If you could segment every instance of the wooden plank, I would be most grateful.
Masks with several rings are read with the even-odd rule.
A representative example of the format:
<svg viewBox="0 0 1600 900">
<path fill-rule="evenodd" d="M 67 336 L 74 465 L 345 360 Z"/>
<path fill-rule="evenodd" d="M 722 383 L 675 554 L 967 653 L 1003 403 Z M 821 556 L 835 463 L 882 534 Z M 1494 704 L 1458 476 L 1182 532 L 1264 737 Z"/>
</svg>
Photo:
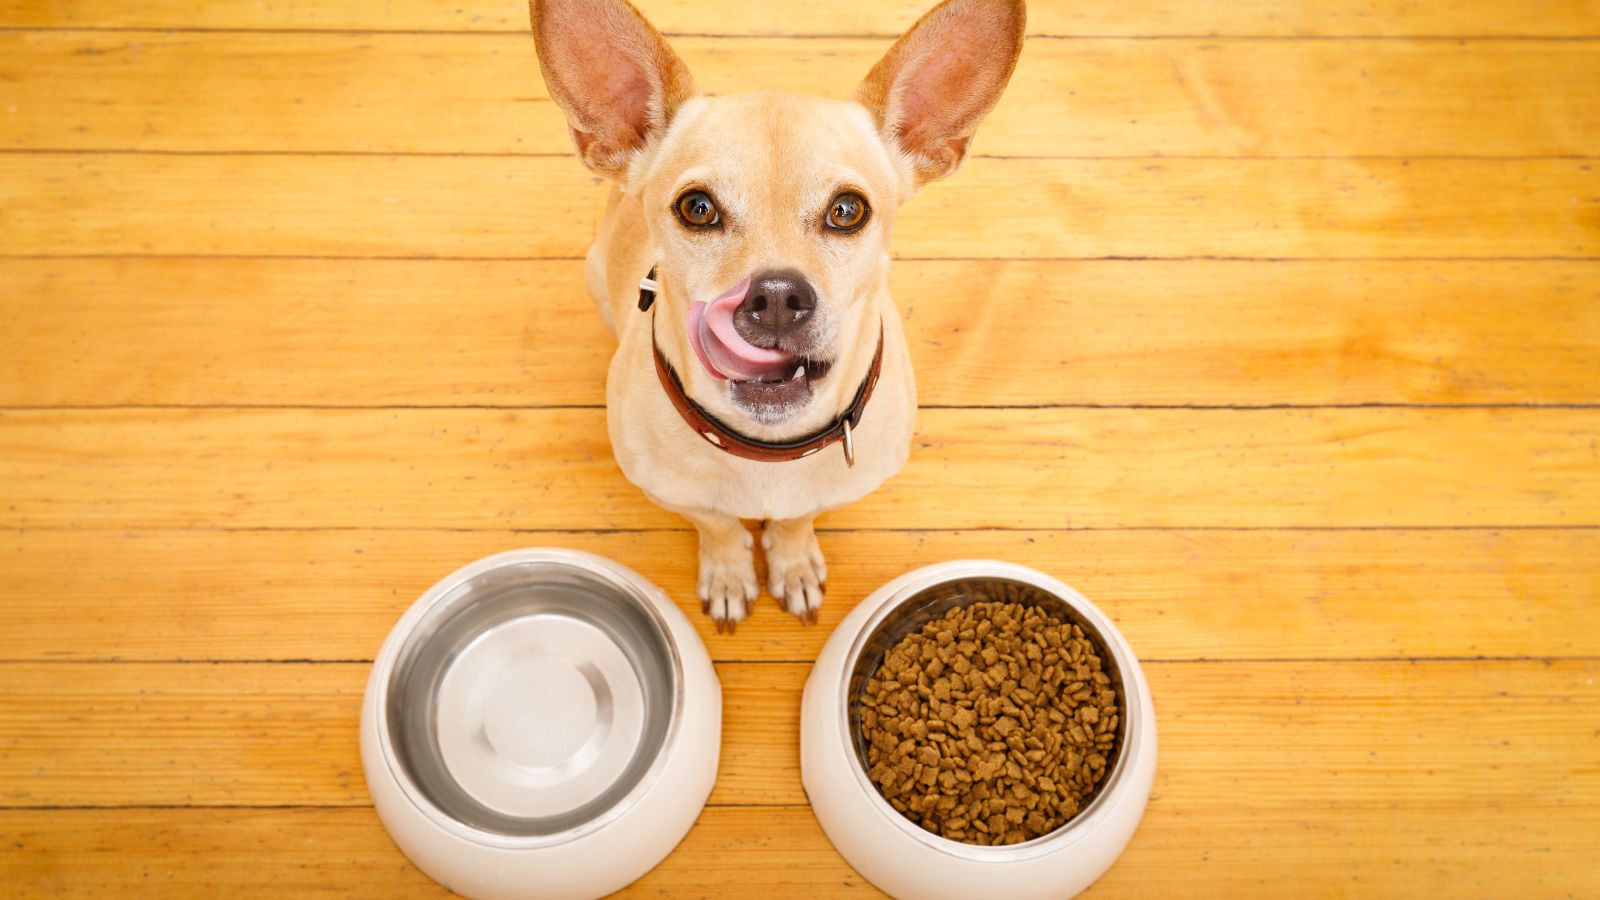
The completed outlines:
<svg viewBox="0 0 1600 900">
<path fill-rule="evenodd" d="M 374 256 L 580 256 L 596 229 L 605 193 L 599 179 L 588 177 L 573 159 L 458 159 L 387 157 L 204 157 L 33 155 L 0 156 L 0 230 L 6 234 L 6 253 L 16 255 L 200 253 L 204 254 Z"/>
<path fill-rule="evenodd" d="M 254 805 L 289 802 L 350 804 L 367 802 L 358 748 L 359 712 L 368 666 L 359 664 L 186 666 L 150 664 L 0 664 L 5 690 L 0 696 L 0 786 L 0 806 L 29 806 L 158 804 L 167 805 Z"/>
<path fill-rule="evenodd" d="M 9 811 L 0 814 L 0 867 L 7 875 L 7 892 L 16 897 L 107 896 L 153 895 L 170 896 L 395 897 L 450 896 L 409 863 L 391 843 L 372 809 L 288 809 L 242 810 L 196 809 Z"/>
<path fill-rule="evenodd" d="M 1163 744 L 1175 750 L 1163 756 L 1155 792 L 1192 812 L 1219 805 L 1318 809 L 1348 804 L 1512 805 L 1531 795 L 1575 808 L 1600 802 L 1600 749 L 1593 741 L 1594 722 L 1600 716 L 1599 661 L 1475 661 L 1148 662 Z M 0 663 L 9 691 L 0 701 L 6 752 L 0 759 L 0 806 L 20 808 L 89 805 L 366 805 L 358 744 L 359 711 L 368 665 Z M 724 700 L 723 751 L 711 804 L 805 804 L 799 770 L 799 704 L 809 665 L 718 664 Z M 139 734 L 108 751 L 106 734 Z"/>
<path fill-rule="evenodd" d="M 353 809 L 24 811 L 0 813 L 0 870 L 6 871 L 8 894 L 21 897 L 97 894 L 118 895 L 158 893 L 163 896 L 362 897 L 378 898 L 452 896 L 409 863 L 391 843 L 372 809 Z M 673 854 L 625 895 L 741 897 L 763 892 L 783 896 L 879 896 L 831 848 L 808 808 L 709 808 Z"/>
<path fill-rule="evenodd" d="M 923 411 L 908 469 L 870 497 L 823 518 L 833 528 L 1342 527 L 1600 525 L 1600 418 L 1588 409 L 1369 409 L 1245 410 L 951 409 Z M 169 527 L 347 527 L 573 529 L 679 528 L 683 520 L 653 506 L 615 469 L 600 409 L 486 410 L 117 409 L 0 412 L 0 527 L 152 528 Z"/>
<path fill-rule="evenodd" d="M 974 152 L 1002 156 L 1520 156 L 1593 154 L 1600 141 L 1600 48 L 1591 41 L 1159 41 L 1093 39 L 1035 42 L 1029 46 L 1002 103 L 984 126 Z M 0 148 L 203 151 L 571 153 L 564 117 L 547 100 L 528 35 L 306 34 L 135 34 L 88 32 L 0 33 L 0 108 L 12 110 Z M 845 98 L 886 48 L 883 39 L 721 39 L 693 37 L 673 41 L 704 90 L 715 93 L 770 87 Z"/>
<path fill-rule="evenodd" d="M 7 406 L 132 404 L 499 405 L 603 404 L 606 367 L 615 344 L 582 285 L 582 262 L 117 259 L 113 260 L 0 260 L 0 403 Z"/>
<path fill-rule="evenodd" d="M 1507 866 L 1529 863 L 1528 888 L 1575 890 L 1597 883 L 1592 858 L 1600 774 L 1592 733 L 1600 699 L 1593 686 L 1600 662 L 1154 664 L 1148 667 L 1161 718 L 1164 754 L 1144 827 L 1105 886 L 1139 893 L 1172 886 L 1181 874 L 1228 883 L 1348 884 L 1363 891 L 1433 878 L 1458 887 L 1488 882 Z M 187 666 L 148 667 L 57 665 L 10 671 L 56 701 L 37 718 L 6 713 L 29 736 L 38 720 L 61 750 L 51 755 L 28 741 L 3 759 L 9 786 L 26 770 L 31 788 L 73 798 L 76 774 L 105 766 L 104 726 L 141 729 L 154 738 L 177 728 L 208 732 L 209 755 L 186 736 L 160 767 L 136 763 L 125 778 L 102 780 L 90 795 L 96 804 L 145 790 L 187 791 L 219 778 L 242 784 L 258 777 L 274 805 L 285 801 L 284 783 L 304 770 L 355 767 L 354 722 L 322 735 L 323 717 L 299 703 L 268 703 L 281 717 L 268 732 L 246 737 L 235 721 L 199 721 L 219 712 L 230 718 L 254 686 L 252 667 L 223 666 L 196 680 Z M 362 885 L 395 889 L 417 877 L 387 845 L 371 810 L 12 809 L 0 821 L 11 886 L 68 891 L 94 885 L 108 890 L 145 876 L 174 888 L 236 893 L 246 877 L 298 888 L 298 877 L 261 879 L 292 858 L 334 889 L 356 868 Z M 681 879 L 710 879 L 727 889 L 813 875 L 778 874 L 797 868 L 843 876 L 806 810 L 798 806 L 709 809 L 681 849 L 640 887 L 682 888 Z M 758 780 L 800 803 L 792 711 L 805 667 L 727 666 L 722 671 L 732 702 L 718 792 L 759 793 Z M 781 727 L 769 728 L 741 712 L 750 703 L 784 708 Z M 361 667 L 315 666 L 308 670 L 359 689 Z M 253 745 L 258 774 L 233 771 L 233 754 Z M 250 867 L 226 864 L 238 844 L 258 855 Z M 741 856 L 722 844 L 737 834 L 735 847 L 763 848 Z M 289 667 L 272 666 L 260 676 L 281 679 Z M 304 804 L 323 794 L 306 792 L 294 797 Z M 304 716 L 313 726 L 296 730 L 293 721 Z M 763 853 L 786 854 L 782 866 Z M 708 843 L 725 851 L 713 861 Z"/>
<path fill-rule="evenodd" d="M 368 800 L 358 747 L 360 706 L 370 666 L 365 663 L 200 665 L 172 664 L 0 664 L 0 724 L 0 807 L 83 805 L 270 805 L 287 801 L 317 805 L 367 805 Z M 714 803 L 800 803 L 797 764 L 799 691 L 806 669 L 801 665 L 720 664 L 724 709 L 723 763 L 712 799 Z M 107 735 L 138 735 L 108 748 Z"/>
<path fill-rule="evenodd" d="M 1489 817 L 1477 811 L 1445 819 L 1446 809 L 1366 806 L 1310 817 L 1296 811 L 1258 810 L 1231 805 L 1168 816 L 1157 798 L 1127 851 L 1105 877 L 1082 896 L 1157 898 L 1217 893 L 1240 897 L 1401 896 L 1413 893 L 1495 895 L 1511 877 L 1528 896 L 1589 896 L 1600 890 L 1600 878 L 1589 862 L 1600 821 L 1590 810 L 1547 805 L 1538 799 Z M 8 889 L 23 897 L 151 892 L 181 896 L 377 897 L 448 896 L 400 856 L 370 809 L 133 810 L 12 811 L 0 819 L 0 859 L 9 874 Z M 621 896 L 742 896 L 881 897 L 836 854 L 807 809 L 799 807 L 709 808 L 674 853 Z"/>
<path fill-rule="evenodd" d="M 1118 35 L 1151 36 L 1269 35 L 1298 37 L 1361 36 L 1472 36 L 1487 35 L 1592 36 L 1600 33 L 1591 0 L 1544 0 L 1534 7 L 1508 3 L 1455 4 L 1447 0 L 1308 0 L 1288 6 L 1273 0 L 1242 0 L 1213 8 L 1175 0 L 1132 0 L 1118 4 L 1085 4 L 1054 0 L 1032 0 L 1029 5 L 1029 32 L 1036 35 L 1091 36 Z M 512 0 L 470 4 L 443 4 L 419 0 L 349 0 L 339 3 L 197 3 L 184 0 L 0 0 L 0 25 L 63 28 L 429 30 L 523 32 L 528 28 L 526 4 Z M 881 0 L 867 5 L 840 0 L 770 2 L 732 5 L 712 0 L 647 0 L 639 5 L 656 25 L 672 33 L 790 35 L 899 34 L 933 5 L 932 0 Z"/>
<path fill-rule="evenodd" d="M 1255 258 L 1590 257 L 1600 254 L 1600 165 L 1584 160 L 1119 160 L 977 159 L 950 181 L 932 186 L 898 221 L 894 248 L 904 257 L 956 258 L 1247 257 Z M 391 256 L 522 258 L 582 256 L 601 214 L 603 187 L 571 158 L 88 155 L 19 153 L 0 155 L 0 227 L 6 256 L 112 255 Z"/>
<path fill-rule="evenodd" d="M 1600 403 L 1600 266 L 1593 262 L 1181 262 L 906 261 L 892 267 L 893 292 L 903 312 L 924 405 L 1142 404 Z M 586 295 L 578 261 L 526 262 L 176 259 L 56 260 L 0 260 L 0 405 L 602 405 L 606 367 L 614 345 Z"/>
<path fill-rule="evenodd" d="M 1517 656 L 1600 656 L 1600 531 L 1592 530 L 1448 531 L 823 532 L 821 543 L 831 562 L 829 592 L 818 627 L 805 629 L 765 598 L 734 636 L 716 634 L 694 600 L 695 538 L 689 531 L 605 534 L 420 531 L 211 531 L 97 532 L 34 530 L 0 532 L 0 571 L 7 573 L 6 597 L 0 605 L 0 660 L 370 660 L 400 613 L 438 579 L 472 559 L 519 546 L 560 546 L 586 550 L 626 562 L 675 597 L 717 660 L 812 660 L 845 613 L 878 586 L 912 568 L 948 559 L 997 557 L 1033 566 L 1073 584 L 1108 612 L 1145 658 L 1208 659 Z"/>
</svg>

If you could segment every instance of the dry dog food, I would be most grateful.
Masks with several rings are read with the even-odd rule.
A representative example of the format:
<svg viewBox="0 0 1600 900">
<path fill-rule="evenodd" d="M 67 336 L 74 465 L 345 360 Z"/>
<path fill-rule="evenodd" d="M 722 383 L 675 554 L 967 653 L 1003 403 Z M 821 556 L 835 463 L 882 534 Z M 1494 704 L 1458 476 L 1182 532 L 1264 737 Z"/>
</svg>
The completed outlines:
<svg viewBox="0 0 1600 900">
<path fill-rule="evenodd" d="M 1076 815 L 1106 775 L 1115 747 L 1120 712 L 1118 695 L 1102 665 L 1103 651 L 1080 628 L 1019 602 L 1035 589 L 1015 583 L 998 583 L 979 589 L 980 601 L 955 608 L 897 642 L 868 681 L 859 701 L 860 726 L 866 745 L 869 776 L 891 805 L 923 828 L 953 840 L 986 845 L 1014 844 L 1049 833 Z"/>
</svg>

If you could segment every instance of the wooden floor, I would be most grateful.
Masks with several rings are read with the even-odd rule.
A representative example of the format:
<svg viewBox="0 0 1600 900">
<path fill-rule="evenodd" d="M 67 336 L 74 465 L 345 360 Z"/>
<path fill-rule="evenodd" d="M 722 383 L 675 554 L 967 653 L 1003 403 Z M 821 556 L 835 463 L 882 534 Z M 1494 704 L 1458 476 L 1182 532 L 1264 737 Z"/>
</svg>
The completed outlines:
<svg viewBox="0 0 1600 900">
<path fill-rule="evenodd" d="M 607 336 L 582 293 L 579 258 L 597 223 L 603 188 L 578 165 L 539 79 L 520 1 L 0 0 L 0 894 L 429 896 L 440 891 L 394 849 L 369 805 L 357 750 L 357 709 L 371 658 L 396 617 L 430 582 L 479 555 L 526 544 L 583 547 L 629 562 L 691 610 L 722 675 L 726 715 L 721 771 L 711 804 L 678 851 L 632 890 L 692 897 L 870 895 L 818 830 L 799 785 L 796 716 L 807 665 L 841 615 L 875 586 L 914 565 L 969 555 L 1016 559 L 1058 575 L 1104 605 L 1145 660 L 1160 718 L 1162 761 L 1145 823 L 1095 897 L 1600 897 L 1600 6 L 1592 0 L 1238 0 L 1223 2 L 1032 0 L 1030 40 L 1011 90 L 976 142 L 977 159 L 903 212 L 894 274 L 926 405 L 910 467 L 883 491 L 822 521 L 833 580 L 820 627 L 805 630 L 766 599 L 734 638 L 713 635 L 692 602 L 693 536 L 620 477 L 602 428 Z M 924 0 L 641 0 L 710 91 L 781 85 L 843 96 Z"/>
</svg>

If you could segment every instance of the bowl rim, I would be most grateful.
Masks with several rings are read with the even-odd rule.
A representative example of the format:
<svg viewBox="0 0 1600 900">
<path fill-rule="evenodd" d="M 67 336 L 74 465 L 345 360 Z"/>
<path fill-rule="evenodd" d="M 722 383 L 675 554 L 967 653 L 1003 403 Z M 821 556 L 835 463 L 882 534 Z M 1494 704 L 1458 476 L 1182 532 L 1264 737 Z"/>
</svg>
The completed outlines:
<svg viewBox="0 0 1600 900">
<path fill-rule="evenodd" d="M 687 671 L 676 639 L 657 602 L 667 602 L 654 586 L 637 573 L 615 561 L 584 551 L 561 548 L 524 548 L 494 554 L 465 565 L 436 582 L 413 603 L 392 628 L 374 662 L 371 683 L 381 690 L 373 711 L 376 738 L 386 771 L 409 803 L 432 824 L 454 836 L 476 844 L 507 850 L 531 850 L 559 846 L 587 838 L 631 812 L 659 780 L 677 743 L 683 718 Z M 467 582 L 490 571 L 538 562 L 570 569 L 582 575 L 595 576 L 619 590 L 643 608 L 667 647 L 674 674 L 671 706 L 666 733 L 653 761 L 630 791 L 602 813 L 573 828 L 547 835 L 510 835 L 474 827 L 449 816 L 422 793 L 398 759 L 390 736 L 387 709 L 393 670 L 406 643 L 418 625 Z"/>
<path fill-rule="evenodd" d="M 845 758 L 858 788 L 869 798 L 868 802 L 890 825 L 926 848 L 966 861 L 996 865 L 1026 861 L 1053 854 L 1085 837 L 1109 816 L 1124 795 L 1118 790 L 1139 754 L 1145 713 L 1133 675 L 1140 670 L 1127 642 L 1107 615 L 1074 588 L 1034 568 L 1000 560 L 964 559 L 930 564 L 900 577 L 858 630 L 842 660 L 835 703 Z M 1001 846 L 987 846 L 952 840 L 924 829 L 893 808 L 869 778 L 852 742 L 850 720 L 850 676 L 869 638 L 893 611 L 915 596 L 942 584 L 978 578 L 999 578 L 1021 582 L 1055 595 L 1090 623 L 1120 671 L 1123 683 L 1123 734 L 1113 766 L 1091 803 L 1066 823 L 1048 834 L 1021 843 Z"/>
</svg>

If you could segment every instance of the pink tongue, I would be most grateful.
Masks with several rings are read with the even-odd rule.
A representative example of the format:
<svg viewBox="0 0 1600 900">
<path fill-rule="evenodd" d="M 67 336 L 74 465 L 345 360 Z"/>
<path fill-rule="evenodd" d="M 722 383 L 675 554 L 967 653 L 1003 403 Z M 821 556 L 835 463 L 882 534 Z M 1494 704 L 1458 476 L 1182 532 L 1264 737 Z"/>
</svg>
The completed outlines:
<svg viewBox="0 0 1600 900">
<path fill-rule="evenodd" d="M 748 292 L 750 281 L 749 276 L 710 302 L 699 301 L 691 304 L 688 317 L 688 339 L 697 357 L 708 373 L 717 378 L 746 381 L 783 379 L 793 371 L 798 357 L 781 350 L 756 347 L 743 339 L 734 327 L 733 315 Z"/>
</svg>

